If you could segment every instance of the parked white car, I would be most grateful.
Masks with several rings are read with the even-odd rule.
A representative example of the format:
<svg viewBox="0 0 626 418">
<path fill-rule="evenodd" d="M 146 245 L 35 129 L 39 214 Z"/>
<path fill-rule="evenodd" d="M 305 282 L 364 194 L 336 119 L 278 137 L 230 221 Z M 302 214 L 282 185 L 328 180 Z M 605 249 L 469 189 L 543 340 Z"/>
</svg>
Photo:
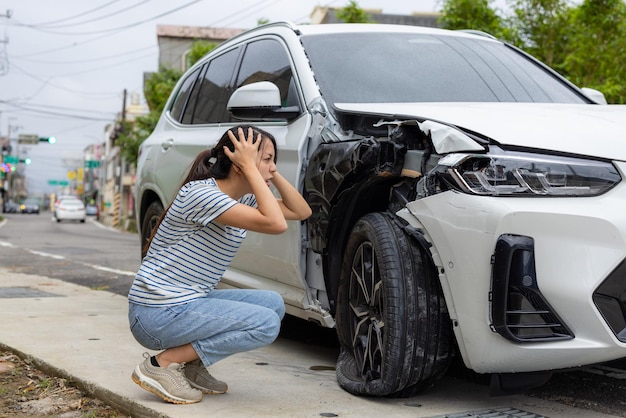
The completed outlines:
<svg viewBox="0 0 626 418">
<path fill-rule="evenodd" d="M 626 106 L 603 105 L 602 93 L 577 87 L 525 53 L 488 35 L 405 26 L 367 25 L 303 25 L 277 23 L 255 28 L 222 44 L 186 72 L 175 89 L 153 133 L 141 144 L 136 187 L 136 211 L 144 244 L 158 216 L 172 200 L 194 155 L 215 143 L 229 126 L 249 122 L 273 133 L 278 141 L 278 170 L 303 192 L 314 212 L 306 222 L 292 222 L 287 233 L 277 236 L 251 233 L 221 283 L 229 287 L 274 289 L 283 295 L 288 313 L 336 329 L 342 349 L 337 364 L 338 384 L 353 394 L 407 397 L 431 386 L 444 374 L 456 349 L 469 370 L 492 374 L 494 391 L 523 391 L 545 382 L 553 371 L 626 357 L 626 184 Z"/>
</svg>

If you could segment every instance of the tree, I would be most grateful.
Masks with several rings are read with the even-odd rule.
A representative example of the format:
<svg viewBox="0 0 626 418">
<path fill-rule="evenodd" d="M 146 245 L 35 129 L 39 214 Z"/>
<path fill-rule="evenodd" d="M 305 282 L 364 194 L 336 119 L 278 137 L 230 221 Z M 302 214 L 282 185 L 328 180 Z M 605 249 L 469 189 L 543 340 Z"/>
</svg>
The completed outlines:
<svg viewBox="0 0 626 418">
<path fill-rule="evenodd" d="M 577 7 L 570 10 L 566 33 L 568 42 L 565 48 L 565 58 L 560 66 L 565 74 L 577 85 L 594 88 L 603 92 L 609 103 L 626 104 L 626 74 L 623 70 L 626 66 L 626 8 L 626 4 L 621 0 L 586 0 Z"/>
<path fill-rule="evenodd" d="M 357 1 L 351 0 L 348 5 L 342 8 L 337 11 L 337 18 L 342 21 L 346 23 L 374 23 L 370 18 L 370 16 L 366 14 L 364 10 L 358 6 Z"/>
<path fill-rule="evenodd" d="M 191 48 L 189 52 L 186 57 L 186 62 L 187 68 L 189 68 L 200 59 L 209 52 L 213 50 L 217 45 L 216 43 L 200 40 L 193 43 Z"/>
<path fill-rule="evenodd" d="M 182 71 L 169 68 L 160 68 L 159 71 L 153 73 L 145 80 L 144 89 L 144 96 L 146 99 L 150 112 L 155 111 L 159 113 L 164 109 L 167 100 L 175 85 L 182 75 Z"/>
<path fill-rule="evenodd" d="M 440 24 L 445 28 L 454 30 L 463 29 L 471 29 L 486 32 L 494 36 L 499 37 L 504 33 L 504 28 L 502 24 L 502 20 L 491 6 L 492 0 L 445 0 L 443 5 L 442 14 L 439 20 Z"/>
<path fill-rule="evenodd" d="M 566 33 L 568 8 L 566 0 L 513 0 L 515 18 L 512 22 L 517 26 L 516 30 L 519 35 L 517 46 L 544 62 L 551 67 L 556 66 L 564 60 L 563 53 L 567 39 Z"/>
</svg>

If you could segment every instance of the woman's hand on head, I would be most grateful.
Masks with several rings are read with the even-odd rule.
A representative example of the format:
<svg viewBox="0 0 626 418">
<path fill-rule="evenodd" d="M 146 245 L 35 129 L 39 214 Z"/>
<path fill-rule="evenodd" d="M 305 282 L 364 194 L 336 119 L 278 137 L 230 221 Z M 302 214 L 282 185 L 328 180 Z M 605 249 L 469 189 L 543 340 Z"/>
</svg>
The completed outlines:
<svg viewBox="0 0 626 418">
<path fill-rule="evenodd" d="M 261 138 L 260 133 L 255 139 L 253 131 L 250 127 L 246 134 L 241 127 L 237 129 L 237 138 L 230 129 L 227 134 L 234 146 L 234 151 L 231 151 L 226 145 L 224 148 L 225 155 L 232 161 L 235 166 L 242 170 L 249 169 L 258 165 L 259 151 L 258 151 Z"/>
</svg>

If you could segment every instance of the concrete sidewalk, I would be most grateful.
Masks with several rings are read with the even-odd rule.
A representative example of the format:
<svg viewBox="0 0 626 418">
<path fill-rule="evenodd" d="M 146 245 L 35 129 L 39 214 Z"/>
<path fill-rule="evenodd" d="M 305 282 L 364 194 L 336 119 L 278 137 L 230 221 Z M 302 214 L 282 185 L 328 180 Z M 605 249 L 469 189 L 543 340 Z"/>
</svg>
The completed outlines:
<svg viewBox="0 0 626 418">
<path fill-rule="evenodd" d="M 485 387 L 462 382 L 452 378 L 444 378 L 434 390 L 414 398 L 404 399 L 376 399 L 354 397 L 338 387 L 332 367 L 335 363 L 334 352 L 283 339 L 265 348 L 233 356 L 212 367 L 212 374 L 230 384 L 229 392 L 224 395 L 205 396 L 202 402 L 189 405 L 168 404 L 134 384 L 130 378 L 133 368 L 143 360 L 142 353 L 146 351 L 133 338 L 128 328 L 126 298 L 109 292 L 96 290 L 45 277 L 15 273 L 0 267 L 0 316 L 0 347 L 34 358 L 35 363 L 46 371 L 76 381 L 85 390 L 133 417 L 316 417 L 323 416 L 356 417 L 440 417 L 463 412 L 503 408 L 512 408 L 554 418 L 567 417 L 604 417 L 608 416 L 523 396 L 490 398 Z"/>
</svg>

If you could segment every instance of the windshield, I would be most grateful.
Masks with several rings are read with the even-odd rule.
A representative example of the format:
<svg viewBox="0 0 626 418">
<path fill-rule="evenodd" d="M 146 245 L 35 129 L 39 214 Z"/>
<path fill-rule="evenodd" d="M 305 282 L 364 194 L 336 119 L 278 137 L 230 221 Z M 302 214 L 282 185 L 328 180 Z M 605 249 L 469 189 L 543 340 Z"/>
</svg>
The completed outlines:
<svg viewBox="0 0 626 418">
<path fill-rule="evenodd" d="M 383 33 L 347 33 L 343 34 L 302 36 L 302 41 L 308 53 L 313 70 L 323 95 L 328 103 L 417 102 L 535 102 L 588 103 L 566 84 L 537 64 L 505 45 L 487 38 L 481 39 L 429 34 Z"/>
</svg>

